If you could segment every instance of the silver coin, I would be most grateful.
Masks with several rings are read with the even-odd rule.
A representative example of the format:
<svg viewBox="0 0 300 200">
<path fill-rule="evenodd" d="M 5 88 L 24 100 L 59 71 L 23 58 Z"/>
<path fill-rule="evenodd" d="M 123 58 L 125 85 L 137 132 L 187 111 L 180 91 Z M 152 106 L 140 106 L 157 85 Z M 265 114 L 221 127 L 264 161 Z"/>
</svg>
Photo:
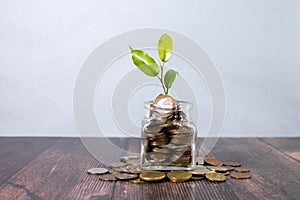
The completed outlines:
<svg viewBox="0 0 300 200">
<path fill-rule="evenodd" d="M 88 175 L 89 174 L 93 174 L 97 175 L 107 173 L 108 171 L 108 169 L 102 168 L 91 168 L 87 170 Z"/>
<path fill-rule="evenodd" d="M 228 168 L 226 167 L 212 166 L 208 166 L 207 168 L 214 171 L 219 172 L 227 172 L 228 170 Z"/>
<path fill-rule="evenodd" d="M 197 168 L 188 172 L 192 173 L 194 175 L 200 175 L 204 176 L 206 173 L 210 172 L 210 170 L 206 168 Z"/>
</svg>

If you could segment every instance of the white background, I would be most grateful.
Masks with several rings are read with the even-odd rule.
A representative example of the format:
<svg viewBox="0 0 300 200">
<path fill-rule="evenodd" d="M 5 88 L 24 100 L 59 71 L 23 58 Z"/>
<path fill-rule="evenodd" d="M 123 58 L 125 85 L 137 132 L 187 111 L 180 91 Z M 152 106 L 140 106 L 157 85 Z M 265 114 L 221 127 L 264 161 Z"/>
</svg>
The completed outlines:
<svg viewBox="0 0 300 200">
<path fill-rule="evenodd" d="M 77 75 L 83 62 L 98 45 L 114 36 L 126 31 L 141 28 L 158 28 L 174 30 L 183 34 L 192 39 L 206 50 L 217 66 L 223 79 L 227 95 L 225 124 L 222 136 L 300 136 L 300 0 L 264 0 L 246 1 L 236 0 L 218 1 L 214 0 L 206 1 L 167 1 L 163 0 L 139 1 L 123 1 L 119 0 L 101 1 L 80 1 L 76 0 L 70 1 L 57 0 L 45 1 L 23 0 L 0 0 L 0 136 L 77 136 L 73 117 L 72 102 L 73 90 Z"/>
</svg>

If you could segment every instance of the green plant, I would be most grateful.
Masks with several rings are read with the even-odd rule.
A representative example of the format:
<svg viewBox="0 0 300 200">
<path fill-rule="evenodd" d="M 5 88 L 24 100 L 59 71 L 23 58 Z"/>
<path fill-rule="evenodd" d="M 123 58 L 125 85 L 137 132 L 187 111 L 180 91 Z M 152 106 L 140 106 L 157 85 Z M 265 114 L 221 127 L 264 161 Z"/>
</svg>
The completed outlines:
<svg viewBox="0 0 300 200">
<path fill-rule="evenodd" d="M 164 69 L 165 63 L 166 63 L 171 59 L 173 52 L 172 54 L 173 49 L 172 38 L 167 34 L 163 34 L 160 38 L 158 44 L 158 50 L 159 60 L 158 65 L 156 62 L 152 57 L 145 52 L 141 50 L 133 49 L 130 45 L 129 47 L 131 51 L 132 59 L 133 63 L 145 74 L 151 77 L 157 77 L 159 80 L 162 86 L 163 90 L 165 94 L 168 94 L 169 90 L 172 86 L 178 74 L 178 72 L 172 69 L 168 70 L 164 75 Z"/>
</svg>

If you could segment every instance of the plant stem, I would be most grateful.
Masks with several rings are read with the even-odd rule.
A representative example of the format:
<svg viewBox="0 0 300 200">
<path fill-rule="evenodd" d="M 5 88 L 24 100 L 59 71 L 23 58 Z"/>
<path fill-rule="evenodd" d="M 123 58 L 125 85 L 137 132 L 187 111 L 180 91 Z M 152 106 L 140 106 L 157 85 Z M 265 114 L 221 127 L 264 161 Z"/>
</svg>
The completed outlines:
<svg viewBox="0 0 300 200">
<path fill-rule="evenodd" d="M 164 64 L 164 62 L 160 62 L 160 66 L 161 70 L 159 71 L 161 71 L 160 78 L 158 75 L 157 77 L 160 81 L 163 88 L 165 94 L 168 94 L 168 89 L 166 88 L 165 87 L 163 79 L 163 74 L 164 76 L 163 71 L 165 62 Z"/>
</svg>

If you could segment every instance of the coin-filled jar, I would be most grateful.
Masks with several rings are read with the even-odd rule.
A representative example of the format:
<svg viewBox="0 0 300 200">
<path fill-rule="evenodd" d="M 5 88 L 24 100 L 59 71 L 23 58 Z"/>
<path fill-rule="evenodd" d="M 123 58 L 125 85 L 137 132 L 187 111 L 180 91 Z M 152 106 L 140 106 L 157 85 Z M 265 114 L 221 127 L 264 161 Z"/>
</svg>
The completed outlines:
<svg viewBox="0 0 300 200">
<path fill-rule="evenodd" d="M 152 102 L 147 102 L 143 105 L 148 113 L 142 123 L 141 140 L 141 164 L 142 168 L 150 170 L 188 170 L 193 169 L 196 163 L 195 159 L 196 155 L 196 148 L 197 130 L 190 116 L 191 103 L 182 101 L 177 101 L 175 106 L 165 106 L 165 104 L 155 104 Z"/>
</svg>

